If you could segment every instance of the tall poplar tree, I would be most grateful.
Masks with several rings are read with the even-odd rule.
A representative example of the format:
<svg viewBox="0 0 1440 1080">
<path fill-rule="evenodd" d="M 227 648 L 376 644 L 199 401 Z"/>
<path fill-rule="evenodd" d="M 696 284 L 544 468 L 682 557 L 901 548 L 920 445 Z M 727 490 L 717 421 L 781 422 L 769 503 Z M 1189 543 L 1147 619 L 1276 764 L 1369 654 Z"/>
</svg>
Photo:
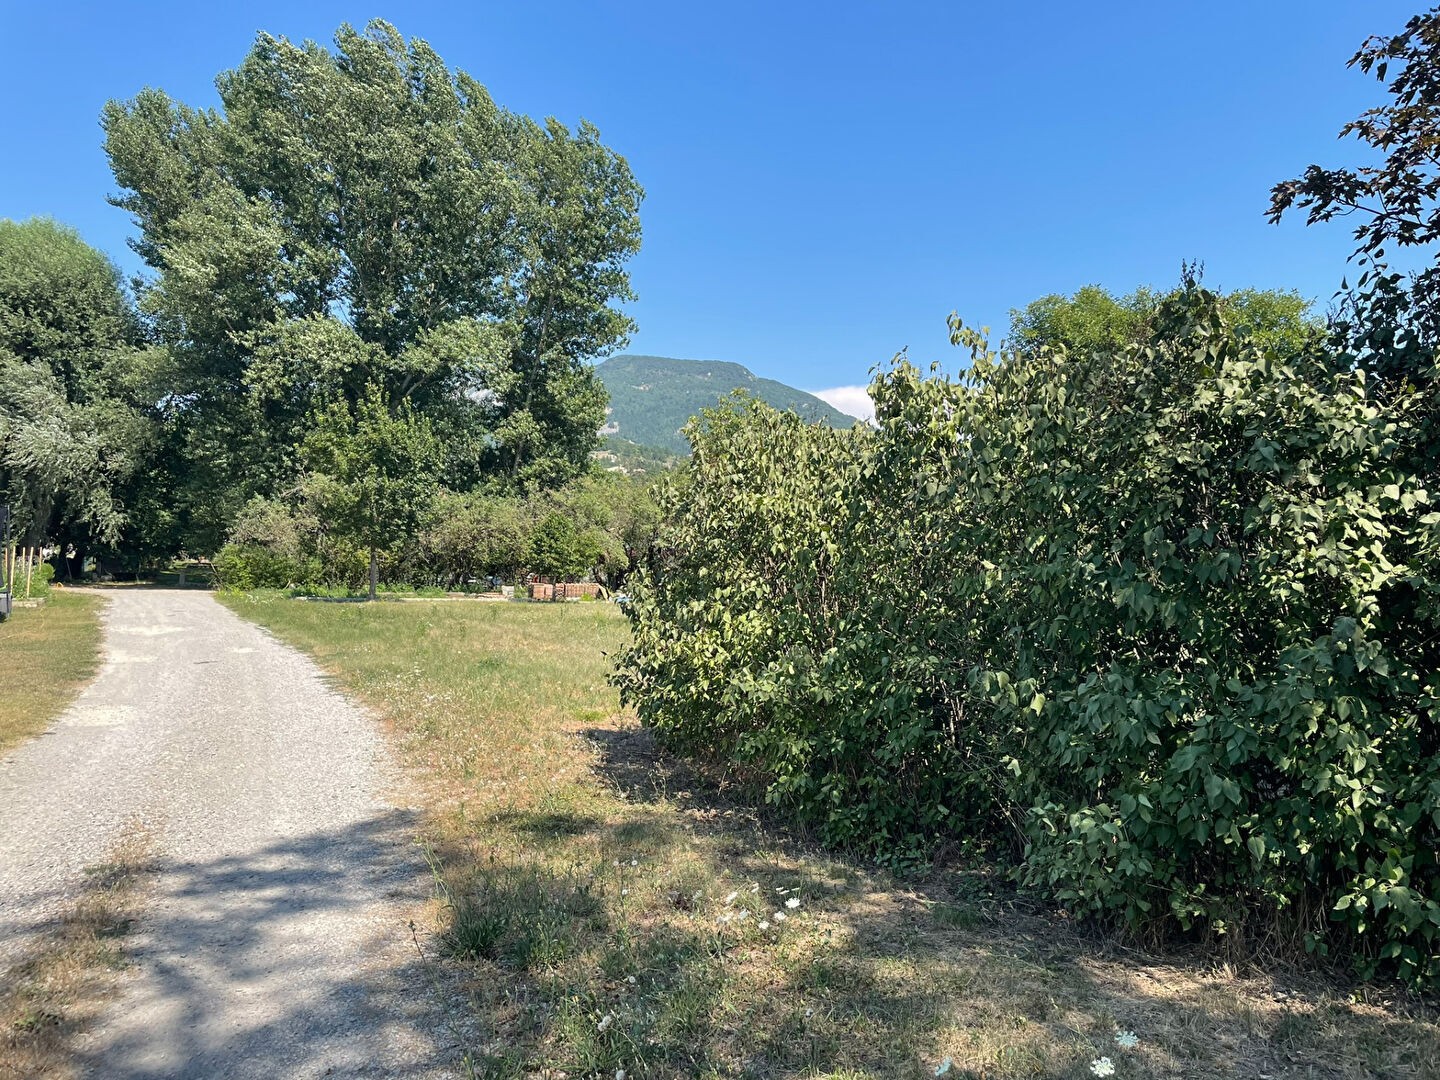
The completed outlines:
<svg viewBox="0 0 1440 1080">
<path fill-rule="evenodd" d="M 309 419 L 335 399 L 355 404 L 371 384 L 427 419 L 446 449 L 443 479 L 460 489 L 497 474 L 521 484 L 559 481 L 581 469 L 603 419 L 605 396 L 587 362 L 623 344 L 633 325 L 620 306 L 633 298 L 625 263 L 639 248 L 641 191 L 625 159 L 604 145 L 595 126 L 540 122 L 500 109 L 475 79 L 446 65 L 427 44 L 377 20 L 361 31 L 342 25 L 331 49 L 261 34 L 239 66 L 218 76 L 219 108 L 194 109 L 153 88 L 104 108 L 105 144 L 120 191 L 112 201 L 132 214 L 140 232 L 134 247 L 154 273 L 140 300 L 177 357 L 177 394 L 186 404 L 188 456 L 207 498 L 195 502 L 195 530 L 216 533 L 252 494 L 273 492 L 297 474 Z"/>
</svg>

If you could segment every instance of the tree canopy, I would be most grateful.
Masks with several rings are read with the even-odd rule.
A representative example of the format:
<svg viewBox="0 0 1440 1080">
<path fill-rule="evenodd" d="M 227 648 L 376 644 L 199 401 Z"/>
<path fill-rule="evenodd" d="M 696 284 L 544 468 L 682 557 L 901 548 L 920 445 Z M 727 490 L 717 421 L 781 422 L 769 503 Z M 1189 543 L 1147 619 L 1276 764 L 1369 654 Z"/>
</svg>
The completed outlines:
<svg viewBox="0 0 1440 1080">
<path fill-rule="evenodd" d="M 305 481 L 311 502 L 334 532 L 368 550 L 370 599 L 378 586 L 378 552 L 415 531 L 434 497 L 439 448 L 429 424 L 405 402 L 393 409 L 379 388 L 371 385 L 353 408 L 344 401 L 332 401 L 316 418 L 302 450 L 308 471 Z"/>
<path fill-rule="evenodd" d="M 1390 269 L 1388 248 L 1432 248 L 1440 238 L 1440 35 L 1440 7 L 1412 17 L 1399 33 L 1372 36 L 1348 62 L 1385 85 L 1390 101 L 1367 110 L 1340 130 L 1341 138 L 1354 137 L 1363 145 L 1367 164 L 1334 168 L 1311 163 L 1300 177 L 1279 182 L 1272 190 L 1268 217 L 1275 223 L 1292 210 L 1304 210 L 1309 225 L 1343 218 L 1354 219 L 1355 261 L 1362 268 L 1353 290 L 1345 290 L 1342 329 L 1348 333 L 1363 363 L 1379 373 L 1429 381 L 1433 376 L 1435 343 L 1440 340 L 1440 267 L 1432 258 L 1411 276 Z"/>
<path fill-rule="evenodd" d="M 129 519 L 130 486 L 152 451 L 156 376 L 164 358 L 144 346 L 141 327 L 114 266 L 70 228 L 39 218 L 21 222 L 0 220 L 0 499 L 12 505 L 18 533 L 31 539 L 57 539 L 86 548 L 93 542 L 115 542 Z"/>
<path fill-rule="evenodd" d="M 1068 297 L 1053 293 L 1011 312 L 1010 346 L 1020 352 L 1032 354 L 1047 346 L 1062 346 L 1073 352 L 1088 353 L 1111 350 L 1142 342 L 1150 336 L 1164 301 L 1178 297 L 1180 289 L 1165 293 L 1143 287 L 1121 297 L 1098 285 L 1089 285 Z M 1310 303 L 1294 290 L 1267 290 L 1248 288 L 1215 297 L 1228 324 L 1241 336 L 1284 356 L 1296 356 L 1315 335 L 1323 333 L 1325 322 L 1312 314 Z"/>
<path fill-rule="evenodd" d="M 331 49 L 262 34 L 239 66 L 218 76 L 219 108 L 197 110 L 153 89 L 104 109 L 105 147 L 121 191 L 111 200 L 131 213 L 140 232 L 134 247 L 154 273 L 140 295 L 141 308 L 175 356 L 175 394 L 186 404 L 178 424 L 187 457 L 208 463 L 198 471 L 212 513 L 195 512 L 191 532 L 212 537 L 252 495 L 270 495 L 296 474 L 310 419 L 336 399 L 356 403 L 373 383 L 388 402 L 405 401 L 430 423 L 444 448 L 443 478 L 462 490 L 496 475 L 517 484 L 558 482 L 582 469 L 603 419 L 605 397 L 587 361 L 624 343 L 633 324 L 619 306 L 633 298 L 625 263 L 639 248 L 641 191 L 625 159 L 605 146 L 593 125 L 535 121 L 499 108 L 473 77 L 448 68 L 427 44 L 377 20 L 361 30 L 342 25 Z"/>
</svg>

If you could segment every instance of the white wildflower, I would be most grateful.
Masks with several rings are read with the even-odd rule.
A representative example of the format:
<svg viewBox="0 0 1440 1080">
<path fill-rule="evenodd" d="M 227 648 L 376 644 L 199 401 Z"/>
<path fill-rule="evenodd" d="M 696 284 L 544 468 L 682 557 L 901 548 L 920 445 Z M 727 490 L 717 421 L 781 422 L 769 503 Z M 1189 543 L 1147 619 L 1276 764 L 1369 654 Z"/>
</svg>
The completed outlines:
<svg viewBox="0 0 1440 1080">
<path fill-rule="evenodd" d="M 630 865 L 635 868 L 638 864 L 638 860 L 632 858 Z"/>
<path fill-rule="evenodd" d="M 597 1032 L 604 1033 L 612 1025 L 614 1018 L 613 1013 L 608 1013 L 597 1023 Z"/>
<path fill-rule="evenodd" d="M 801 900 L 797 897 L 791 897 L 785 901 L 785 906 L 791 910 L 798 909 L 801 905 Z"/>
<path fill-rule="evenodd" d="M 1114 1065 L 1108 1056 L 1103 1056 L 1091 1062 L 1091 1070 L 1094 1075 L 1098 1077 L 1104 1077 L 1113 1075 L 1115 1071 Z"/>
<path fill-rule="evenodd" d="M 1136 1034 L 1131 1031 L 1121 1031 L 1116 1034 L 1115 1041 L 1122 1049 L 1129 1050 L 1133 1050 L 1138 1046 L 1139 1040 Z"/>
<path fill-rule="evenodd" d="M 814 1008 L 807 1008 L 804 1015 L 807 1020 L 813 1017 L 814 1012 Z"/>
<path fill-rule="evenodd" d="M 947 1057 L 934 1069 L 934 1075 L 938 1077 L 946 1075 L 951 1071 L 953 1064 L 951 1057 Z"/>
<path fill-rule="evenodd" d="M 636 977 L 633 975 L 629 975 L 631 976 L 627 976 L 627 983 L 631 985 L 635 985 L 637 981 Z"/>
<path fill-rule="evenodd" d="M 738 892 L 733 891 L 727 896 L 726 896 L 723 902 L 728 905 L 734 902 L 738 896 Z"/>
<path fill-rule="evenodd" d="M 624 887 L 621 891 L 621 896 L 629 896 L 629 889 Z"/>
<path fill-rule="evenodd" d="M 753 893 L 758 893 L 760 888 L 759 883 L 757 882 L 751 884 L 749 892 Z"/>
<path fill-rule="evenodd" d="M 725 913 L 717 917 L 717 922 L 722 923 L 729 923 L 733 916 L 729 913 Z"/>
<path fill-rule="evenodd" d="M 616 1070 L 615 1076 L 615 1080 L 626 1080 L 627 1075 L 625 1070 L 622 1068 Z"/>
<path fill-rule="evenodd" d="M 735 917 L 737 921 L 743 921 L 749 918 L 750 913 L 747 909 L 742 909 L 737 913 Z"/>
<path fill-rule="evenodd" d="M 757 925 L 759 930 L 764 931 L 770 929 L 771 923 L 767 920 L 761 920 Z"/>
<path fill-rule="evenodd" d="M 788 916 L 782 911 L 776 911 L 772 917 L 776 922 L 782 922 L 787 920 Z"/>
</svg>

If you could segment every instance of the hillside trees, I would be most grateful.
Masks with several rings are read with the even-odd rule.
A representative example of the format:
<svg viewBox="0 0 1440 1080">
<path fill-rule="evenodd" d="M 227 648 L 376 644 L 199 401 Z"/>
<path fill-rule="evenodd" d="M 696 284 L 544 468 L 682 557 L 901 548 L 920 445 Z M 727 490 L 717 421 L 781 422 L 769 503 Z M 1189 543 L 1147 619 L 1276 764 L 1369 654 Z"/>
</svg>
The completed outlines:
<svg viewBox="0 0 1440 1080">
<path fill-rule="evenodd" d="M 341 27 L 332 50 L 261 34 L 240 66 L 218 77 L 219 109 L 193 109 L 154 89 L 104 109 L 105 146 L 121 191 L 113 201 L 133 214 L 140 233 L 134 247 L 155 273 L 140 302 L 174 355 L 186 456 L 200 462 L 182 499 L 192 535 L 214 545 L 246 499 L 277 492 L 297 474 L 310 418 L 337 399 L 355 405 L 373 384 L 391 402 L 405 401 L 431 425 L 445 452 L 440 475 L 459 491 L 497 474 L 516 484 L 557 483 L 581 470 L 603 419 L 604 397 L 585 361 L 623 342 L 632 324 L 616 306 L 632 297 L 624 262 L 638 249 L 640 191 L 624 159 L 603 145 L 594 126 L 536 122 L 500 109 L 470 75 L 448 69 L 428 46 L 376 21 L 362 31 Z"/>
<path fill-rule="evenodd" d="M 114 266 L 70 229 L 44 218 L 24 222 L 0 221 L 0 499 L 11 503 L 20 535 L 31 541 L 58 540 L 82 553 L 99 545 L 114 546 L 125 532 L 156 522 L 137 512 L 141 474 L 156 452 L 165 357 L 146 345 L 140 324 Z"/>
</svg>

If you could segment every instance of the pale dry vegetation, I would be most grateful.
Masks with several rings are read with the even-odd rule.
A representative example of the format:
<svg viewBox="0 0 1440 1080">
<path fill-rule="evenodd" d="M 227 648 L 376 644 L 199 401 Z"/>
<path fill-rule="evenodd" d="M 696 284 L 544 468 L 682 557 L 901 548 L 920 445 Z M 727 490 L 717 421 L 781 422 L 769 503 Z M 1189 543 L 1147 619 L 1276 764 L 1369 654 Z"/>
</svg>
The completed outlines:
<svg viewBox="0 0 1440 1080">
<path fill-rule="evenodd" d="M 138 915 L 145 877 L 149 870 L 149 838 L 141 829 L 132 829 L 106 862 L 88 870 L 84 891 L 53 925 L 42 934 L 23 957 L 2 973 L 0 992 L 0 1078 L 65 1080 L 78 1076 L 73 1057 L 74 1040 L 94 1020 L 115 990 L 117 975 L 127 965 L 123 942 Z"/>
</svg>

